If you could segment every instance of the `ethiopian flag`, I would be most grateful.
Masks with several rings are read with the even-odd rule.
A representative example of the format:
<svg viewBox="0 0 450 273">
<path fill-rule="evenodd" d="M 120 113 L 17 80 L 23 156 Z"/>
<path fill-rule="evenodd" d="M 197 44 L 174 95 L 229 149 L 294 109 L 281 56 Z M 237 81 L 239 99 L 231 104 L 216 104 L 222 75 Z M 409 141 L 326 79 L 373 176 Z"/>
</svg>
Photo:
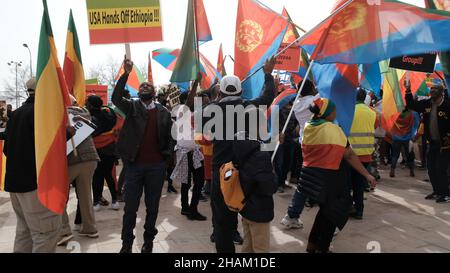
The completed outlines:
<svg viewBox="0 0 450 273">
<path fill-rule="evenodd" d="M 36 79 L 37 83 L 35 99 L 35 136 L 37 180 L 37 189 L 40 202 L 50 210 L 59 214 L 63 213 L 67 202 L 69 189 L 68 176 L 68 169 L 66 153 L 66 127 L 68 120 L 66 109 L 70 102 L 69 101 L 67 87 L 61 67 L 57 58 L 57 54 L 50 20 L 46 0 L 43 0 L 44 10 L 41 28 L 39 46 Z"/>
<path fill-rule="evenodd" d="M 77 101 L 80 106 L 84 106 L 86 97 L 86 90 L 84 73 L 79 43 L 77 32 L 71 9 L 70 14 L 68 28 L 66 43 L 66 50 L 64 62 L 64 66 L 63 70 L 69 92 L 75 97 Z"/>
</svg>

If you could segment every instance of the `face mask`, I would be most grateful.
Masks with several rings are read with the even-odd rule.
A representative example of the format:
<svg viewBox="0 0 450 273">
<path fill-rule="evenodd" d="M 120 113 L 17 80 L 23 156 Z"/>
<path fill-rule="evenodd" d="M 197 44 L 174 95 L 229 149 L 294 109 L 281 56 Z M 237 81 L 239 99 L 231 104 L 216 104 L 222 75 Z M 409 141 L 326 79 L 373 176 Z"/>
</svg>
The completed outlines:
<svg viewBox="0 0 450 273">
<path fill-rule="evenodd" d="M 154 93 L 139 93 L 139 97 L 142 101 L 146 101 L 153 100 L 154 96 Z"/>
</svg>

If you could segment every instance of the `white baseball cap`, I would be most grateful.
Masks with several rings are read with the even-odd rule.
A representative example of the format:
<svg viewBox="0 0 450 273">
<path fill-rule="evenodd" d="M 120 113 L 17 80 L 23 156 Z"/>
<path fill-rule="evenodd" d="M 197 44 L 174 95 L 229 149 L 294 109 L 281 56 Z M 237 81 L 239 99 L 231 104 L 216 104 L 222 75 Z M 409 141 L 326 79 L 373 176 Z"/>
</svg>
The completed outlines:
<svg viewBox="0 0 450 273">
<path fill-rule="evenodd" d="M 231 75 L 223 77 L 220 83 L 220 92 L 226 95 L 238 95 L 240 94 L 242 90 L 241 83 L 240 79 L 236 76 L 232 75 Z"/>
</svg>

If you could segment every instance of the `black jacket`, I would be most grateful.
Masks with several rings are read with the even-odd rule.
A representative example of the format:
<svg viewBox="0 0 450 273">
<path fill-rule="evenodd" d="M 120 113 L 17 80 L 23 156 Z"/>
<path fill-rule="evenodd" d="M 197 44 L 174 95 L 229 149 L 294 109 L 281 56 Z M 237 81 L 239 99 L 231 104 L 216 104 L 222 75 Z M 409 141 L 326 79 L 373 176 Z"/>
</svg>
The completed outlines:
<svg viewBox="0 0 450 273">
<path fill-rule="evenodd" d="M 7 158 L 5 180 L 5 191 L 9 192 L 20 193 L 30 192 L 37 189 L 36 165 L 35 156 L 35 145 L 34 122 L 34 96 L 30 96 L 23 105 L 13 112 L 10 119 L 7 124 L 4 148 L 3 152 Z"/>
<path fill-rule="evenodd" d="M 141 145 L 144 140 L 143 138 L 147 124 L 148 112 L 140 100 L 131 100 L 124 98 L 124 89 L 129 76 L 125 74 L 120 77 L 112 96 L 112 101 L 126 116 L 124 124 L 121 130 L 117 144 L 117 150 L 120 156 L 125 160 L 129 162 L 134 162 L 138 154 Z M 167 159 L 171 157 L 174 145 L 171 135 L 172 120 L 170 112 L 165 107 L 158 103 L 155 103 L 157 111 L 157 113 L 158 146 L 162 156 Z"/>
<path fill-rule="evenodd" d="M 218 102 L 212 103 L 203 110 L 208 112 L 208 108 L 212 106 L 219 106 L 224 114 L 222 122 L 223 122 L 223 139 L 227 136 L 234 136 L 237 132 L 238 117 L 235 114 L 234 121 L 234 127 L 230 128 L 226 121 L 225 114 L 227 105 L 231 105 L 235 106 L 240 105 L 246 107 L 250 105 L 259 106 L 265 106 L 269 107 L 275 98 L 275 88 L 273 76 L 269 74 L 265 74 L 265 85 L 264 90 L 261 96 L 252 100 L 244 100 L 239 97 L 227 97 Z M 213 139 L 213 156 L 212 163 L 213 169 L 218 170 L 223 164 L 233 160 L 233 151 L 232 153 L 233 140 L 226 140 Z M 209 118 L 204 118 L 203 123 L 203 127 L 208 122 Z"/>
<path fill-rule="evenodd" d="M 243 217 L 253 222 L 266 223 L 272 221 L 274 217 L 274 206 L 273 195 L 276 191 L 277 187 L 277 183 L 274 176 L 271 161 L 271 157 L 269 152 L 261 151 L 261 142 L 255 140 L 233 141 L 233 152 L 235 156 L 233 161 L 238 165 L 240 177 L 240 182 L 246 197 L 246 203 L 243 209 L 240 213 Z"/>
<path fill-rule="evenodd" d="M 441 143 L 441 149 L 450 149 L 450 101 L 445 97 L 443 103 L 437 108 L 438 122 L 438 126 L 440 135 Z M 419 101 L 414 99 L 412 93 L 407 93 L 405 96 L 406 103 L 408 108 L 420 113 L 423 113 L 424 118 L 425 134 L 426 139 L 430 142 L 430 133 L 429 135 L 430 121 L 431 110 L 432 104 L 431 99 L 428 99 Z"/>
</svg>

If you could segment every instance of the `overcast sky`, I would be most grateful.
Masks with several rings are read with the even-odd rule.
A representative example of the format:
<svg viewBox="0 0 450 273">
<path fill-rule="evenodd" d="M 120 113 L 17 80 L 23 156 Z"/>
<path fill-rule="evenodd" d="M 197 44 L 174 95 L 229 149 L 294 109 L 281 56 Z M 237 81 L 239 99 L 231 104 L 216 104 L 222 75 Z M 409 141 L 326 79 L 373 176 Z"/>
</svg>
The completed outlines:
<svg viewBox="0 0 450 273">
<path fill-rule="evenodd" d="M 0 59 L 0 90 L 4 89 L 3 83 L 5 79 L 14 80 L 14 74 L 11 74 L 7 62 L 12 61 L 21 61 L 27 65 L 29 64 L 29 54 L 27 49 L 21 45 L 26 42 L 31 48 L 33 67 L 33 73 L 35 73 L 39 35 L 43 9 L 41 0 L 13 0 L 11 1 L 2 1 L 2 7 L 0 11 L 0 46 L 1 50 Z M 89 41 L 86 5 L 85 0 L 48 0 L 49 11 L 60 62 L 62 66 L 65 47 L 69 10 L 72 8 L 79 36 L 82 56 L 85 72 L 98 63 L 104 62 L 111 56 L 118 61 L 122 59 L 125 51 L 124 45 L 100 45 L 90 46 Z M 223 42 L 224 54 L 234 55 L 234 34 L 238 0 L 204 0 L 204 3 L 213 37 L 213 40 L 201 46 L 200 50 L 212 63 L 216 66 L 219 46 Z M 140 66 L 146 64 L 147 56 L 150 51 L 163 47 L 177 48 L 181 47 L 184 34 L 187 0 L 161 0 L 164 42 L 159 42 L 131 44 L 132 59 Z M 276 11 L 281 12 L 284 5 L 295 22 L 304 29 L 309 30 L 328 16 L 336 0 L 260 0 Z M 171 73 L 157 63 L 152 62 L 155 84 L 161 84 L 168 83 Z M 405 0 L 403 1 L 423 7 L 425 0 Z M 228 73 L 232 72 L 232 63 L 227 61 L 226 65 Z"/>
</svg>

